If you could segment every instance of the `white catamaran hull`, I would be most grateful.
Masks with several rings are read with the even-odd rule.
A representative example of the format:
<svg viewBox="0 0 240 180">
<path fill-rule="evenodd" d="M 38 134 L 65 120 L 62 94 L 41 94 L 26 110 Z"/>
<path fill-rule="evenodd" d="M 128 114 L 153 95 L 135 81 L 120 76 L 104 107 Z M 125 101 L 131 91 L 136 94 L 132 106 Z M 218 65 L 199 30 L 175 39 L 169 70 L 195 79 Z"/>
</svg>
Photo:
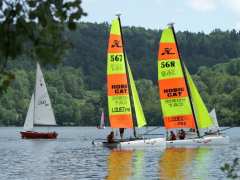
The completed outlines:
<svg viewBox="0 0 240 180">
<path fill-rule="evenodd" d="M 97 142 L 93 141 L 92 143 L 97 146 L 102 146 L 112 148 L 140 148 L 151 147 L 155 147 L 163 149 L 167 148 L 166 147 L 166 142 L 165 138 L 155 138 L 147 139 L 142 138 L 144 139 L 137 139 L 121 141 L 116 142 L 112 143 L 104 142 Z"/>
<path fill-rule="evenodd" d="M 228 136 L 216 135 L 215 136 L 211 135 L 212 136 L 208 136 L 200 138 L 186 139 L 182 140 L 166 141 L 168 147 L 177 146 L 193 146 L 216 145 L 224 145 L 229 143 L 229 138 Z"/>
</svg>

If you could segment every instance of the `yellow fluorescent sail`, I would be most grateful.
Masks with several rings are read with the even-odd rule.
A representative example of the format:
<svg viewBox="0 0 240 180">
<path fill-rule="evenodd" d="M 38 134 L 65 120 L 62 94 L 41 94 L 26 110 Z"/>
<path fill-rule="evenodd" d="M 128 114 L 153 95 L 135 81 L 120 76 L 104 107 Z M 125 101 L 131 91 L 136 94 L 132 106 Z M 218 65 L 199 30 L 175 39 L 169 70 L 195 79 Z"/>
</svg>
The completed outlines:
<svg viewBox="0 0 240 180">
<path fill-rule="evenodd" d="M 110 124 L 112 128 L 132 128 L 133 126 L 131 107 L 130 99 L 129 94 L 127 77 L 125 63 L 125 59 L 123 51 L 123 46 L 120 28 L 120 24 L 118 19 L 113 19 L 109 39 L 108 47 L 107 66 L 107 84 L 108 104 Z"/>
<path fill-rule="evenodd" d="M 133 100 L 135 111 L 138 127 L 142 127 L 146 125 L 146 122 L 142 107 L 140 102 L 137 90 L 135 84 L 131 70 L 129 64 L 127 60 L 127 57 L 126 59 L 127 65 L 129 77 L 131 89 Z"/>
<path fill-rule="evenodd" d="M 184 66 L 186 73 L 186 77 L 188 81 L 193 104 L 193 106 L 195 114 L 197 120 L 198 128 L 208 128 L 213 125 L 213 122 L 203 101 L 191 77 L 191 76 L 188 71 L 186 67 Z"/>
</svg>

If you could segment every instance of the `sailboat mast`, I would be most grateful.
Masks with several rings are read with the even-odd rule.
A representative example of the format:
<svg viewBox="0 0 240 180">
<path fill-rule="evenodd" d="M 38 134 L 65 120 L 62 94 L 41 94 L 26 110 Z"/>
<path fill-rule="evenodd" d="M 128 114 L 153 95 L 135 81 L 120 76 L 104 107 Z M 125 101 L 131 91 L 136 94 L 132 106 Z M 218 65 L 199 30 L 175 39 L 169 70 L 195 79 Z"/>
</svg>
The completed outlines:
<svg viewBox="0 0 240 180">
<path fill-rule="evenodd" d="M 132 112 L 134 111 L 132 97 L 131 87 L 130 85 L 129 74 L 127 66 L 126 55 L 125 51 L 124 40 L 122 32 L 121 20 L 120 19 L 120 14 L 115 15 L 118 17 L 119 24 L 120 26 L 120 30 L 122 42 L 123 54 L 124 58 L 124 62 L 127 76 L 128 89 L 130 98 L 130 104 L 132 111 Z M 135 122 L 133 118 L 133 132 L 135 138 L 136 136 Z M 132 113 L 134 114 L 136 113 L 134 113 Z"/>
<path fill-rule="evenodd" d="M 190 104 L 193 114 L 195 124 L 198 137 L 200 137 L 199 129 L 197 124 L 195 112 L 193 106 L 191 94 L 187 78 L 186 79 L 186 74 L 184 66 L 182 60 L 181 55 L 180 53 L 178 44 L 174 28 L 173 24 L 169 24 L 170 28 L 172 28 L 173 33 L 176 44 L 177 51 L 179 56 L 180 62 L 182 69 L 185 83 L 186 83 L 187 90 L 189 95 Z"/>
</svg>

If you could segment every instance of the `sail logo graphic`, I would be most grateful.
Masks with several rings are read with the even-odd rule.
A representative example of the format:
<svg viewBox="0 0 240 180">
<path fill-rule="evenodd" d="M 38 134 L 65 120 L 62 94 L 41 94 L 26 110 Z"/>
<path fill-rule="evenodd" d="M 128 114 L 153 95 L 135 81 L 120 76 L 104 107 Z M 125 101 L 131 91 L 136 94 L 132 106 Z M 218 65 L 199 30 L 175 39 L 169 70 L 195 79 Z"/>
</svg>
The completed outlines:
<svg viewBox="0 0 240 180">
<path fill-rule="evenodd" d="M 177 59 L 179 58 L 177 48 L 175 43 L 161 43 L 160 46 L 160 48 L 158 56 L 158 60 L 165 60 L 170 59 L 174 60 L 172 59 Z"/>
<path fill-rule="evenodd" d="M 165 49 L 164 47 L 164 51 L 160 54 L 163 55 L 174 55 L 176 53 L 172 52 L 172 48 L 166 47 Z"/>
<path fill-rule="evenodd" d="M 121 48 L 122 47 L 121 42 L 120 40 L 113 40 L 111 47 L 114 48 Z"/>
<path fill-rule="evenodd" d="M 119 84 L 117 85 L 112 85 L 112 89 L 114 90 L 115 94 L 126 94 L 128 92 L 128 88 L 127 84 Z"/>
<path fill-rule="evenodd" d="M 182 95 L 183 90 L 184 92 L 184 88 L 170 88 L 168 89 L 164 89 L 164 91 L 163 91 L 166 95 L 168 97 L 181 97 Z"/>
</svg>

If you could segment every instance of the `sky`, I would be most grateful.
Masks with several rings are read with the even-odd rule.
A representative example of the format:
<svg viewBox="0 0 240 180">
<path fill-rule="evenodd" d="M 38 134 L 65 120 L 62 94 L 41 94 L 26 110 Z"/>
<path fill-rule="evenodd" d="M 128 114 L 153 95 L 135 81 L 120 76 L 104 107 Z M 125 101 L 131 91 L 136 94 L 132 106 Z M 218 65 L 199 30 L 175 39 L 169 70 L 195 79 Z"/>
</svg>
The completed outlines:
<svg viewBox="0 0 240 180">
<path fill-rule="evenodd" d="M 187 30 L 193 32 L 202 32 L 208 33 L 217 28 L 224 30 L 230 30 L 235 29 L 239 32 L 240 28 L 240 0 L 82 0 L 82 8 L 88 13 L 87 17 L 82 18 L 82 21 L 87 22 L 95 22 L 99 23 L 106 22 L 110 23 L 117 13 L 122 13 L 121 18 L 122 26 L 138 26 L 153 29 L 162 29 L 170 22 L 174 22 L 176 31 L 183 31 Z"/>
</svg>

